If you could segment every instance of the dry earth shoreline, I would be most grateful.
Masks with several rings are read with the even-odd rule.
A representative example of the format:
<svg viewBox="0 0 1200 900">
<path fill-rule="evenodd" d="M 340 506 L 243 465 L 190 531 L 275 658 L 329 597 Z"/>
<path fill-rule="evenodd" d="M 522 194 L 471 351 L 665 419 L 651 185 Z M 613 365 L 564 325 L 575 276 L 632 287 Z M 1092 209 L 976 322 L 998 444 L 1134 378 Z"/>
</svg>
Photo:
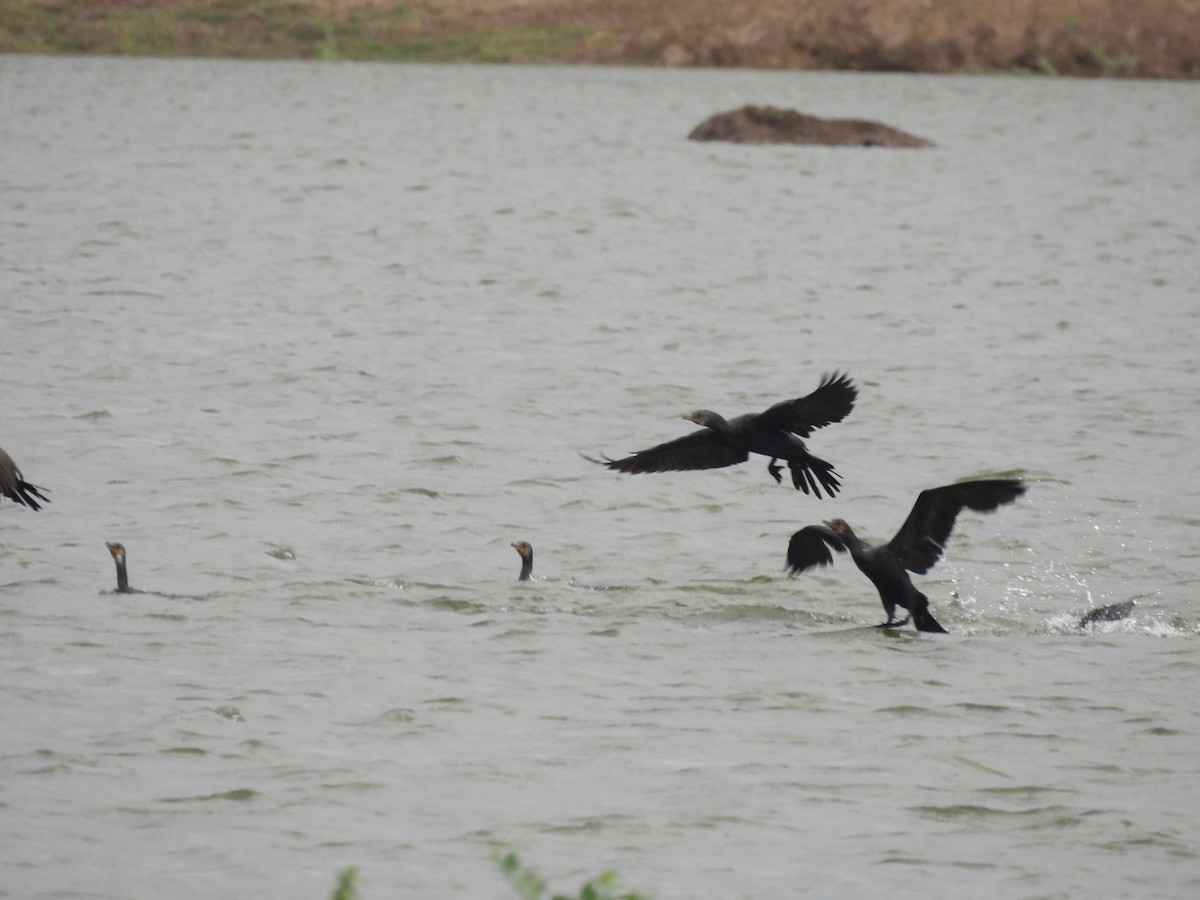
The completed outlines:
<svg viewBox="0 0 1200 900">
<path fill-rule="evenodd" d="M 431 0 L 421 3 L 369 0 L 0 0 L 0 51 L 12 52 L 497 62 L 582 63 L 922 72 L 1017 71 L 1065 75 L 1164 78 L 1200 78 L 1200 0 L 891 0 L 467 0 Z"/>
</svg>

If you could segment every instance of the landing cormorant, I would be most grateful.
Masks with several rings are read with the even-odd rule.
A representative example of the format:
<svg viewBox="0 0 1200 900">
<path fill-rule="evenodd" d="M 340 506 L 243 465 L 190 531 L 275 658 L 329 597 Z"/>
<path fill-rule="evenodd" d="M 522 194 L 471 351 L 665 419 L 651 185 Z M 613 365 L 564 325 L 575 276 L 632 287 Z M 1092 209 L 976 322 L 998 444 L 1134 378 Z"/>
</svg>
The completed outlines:
<svg viewBox="0 0 1200 900">
<path fill-rule="evenodd" d="M 25 505 L 35 511 L 40 509 L 39 499 L 44 502 L 51 502 L 40 492 L 47 489 L 38 487 L 25 481 L 20 470 L 7 452 L 0 448 L 0 494 L 19 504 Z"/>
<path fill-rule="evenodd" d="M 521 581 L 530 580 L 533 564 L 533 549 L 530 543 L 523 541 L 511 543 L 511 545 L 521 557 L 522 561 L 522 566 L 518 580 Z"/>
<path fill-rule="evenodd" d="M 114 543 L 106 542 L 106 546 L 115 562 L 117 578 L 116 593 L 136 593 L 137 591 L 130 587 L 128 577 L 126 565 L 126 552 L 124 546 L 120 543 Z"/>
<path fill-rule="evenodd" d="M 745 462 L 751 452 L 770 457 L 768 471 L 778 484 L 782 482 L 779 458 L 787 461 L 794 487 L 821 498 L 821 486 L 831 498 L 841 487 L 833 465 L 810 454 L 801 438 L 808 437 L 813 430 L 842 420 L 852 410 L 858 391 L 848 376 L 836 373 L 824 377 L 817 389 L 807 396 L 778 403 L 761 413 L 741 415 L 728 421 L 711 410 L 698 410 L 683 418 L 705 427 L 697 431 L 617 460 L 606 457 L 598 460 L 584 457 L 616 471 L 632 474 L 717 468 Z"/>
<path fill-rule="evenodd" d="M 843 519 L 826 521 L 823 526 L 807 526 L 792 535 L 787 552 L 788 567 L 793 575 L 812 567 L 833 563 L 830 547 L 839 552 L 849 551 L 858 568 L 869 578 L 878 590 L 888 620 L 879 627 L 901 627 L 911 618 L 919 631 L 945 633 L 945 629 L 930 615 L 928 598 L 914 586 L 908 573 L 926 574 L 938 561 L 960 511 L 965 508 L 986 513 L 1014 500 L 1026 491 L 1023 483 L 1015 478 L 964 482 L 922 491 L 902 527 L 887 544 L 874 547 L 861 540 Z M 895 607 L 905 608 L 909 614 L 902 622 L 895 619 Z"/>
</svg>

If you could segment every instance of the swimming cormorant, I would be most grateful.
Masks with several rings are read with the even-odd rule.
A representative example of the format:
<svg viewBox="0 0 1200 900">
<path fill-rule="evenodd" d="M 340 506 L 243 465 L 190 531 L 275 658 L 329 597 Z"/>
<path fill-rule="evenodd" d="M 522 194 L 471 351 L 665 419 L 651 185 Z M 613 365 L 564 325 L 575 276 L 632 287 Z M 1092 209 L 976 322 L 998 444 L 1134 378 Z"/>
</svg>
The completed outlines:
<svg viewBox="0 0 1200 900">
<path fill-rule="evenodd" d="M 533 564 L 533 549 L 530 543 L 523 541 L 511 543 L 511 545 L 518 553 L 522 559 L 522 566 L 518 580 L 521 581 L 530 580 Z"/>
<path fill-rule="evenodd" d="M 120 543 L 105 543 L 116 565 L 117 583 L 116 593 L 133 593 L 138 592 L 129 586 L 126 564 L 126 552 L 124 546 Z"/>
<path fill-rule="evenodd" d="M 44 502 L 51 502 L 40 492 L 46 488 L 40 488 L 25 481 L 20 470 L 7 452 L 0 448 L 0 494 L 19 504 L 25 505 L 35 511 L 40 509 L 38 499 Z"/>
<path fill-rule="evenodd" d="M 1131 613 L 1136 605 L 1136 600 L 1131 599 L 1092 609 L 1079 620 L 1078 627 L 1083 629 L 1090 625 L 1098 622 L 1117 621 L 1127 618 Z"/>
<path fill-rule="evenodd" d="M 823 526 L 807 526 L 792 535 L 787 552 L 788 567 L 793 575 L 812 567 L 833 563 L 830 547 L 839 552 L 849 551 L 858 568 L 869 578 L 878 590 L 888 620 L 879 627 L 901 627 L 911 618 L 919 631 L 946 633 L 929 611 L 929 599 L 914 586 L 908 572 L 926 574 L 938 561 L 960 511 L 965 508 L 986 513 L 1014 500 L 1026 491 L 1023 483 L 1015 478 L 963 482 L 922 491 L 902 527 L 887 544 L 874 547 L 861 540 L 843 519 L 826 521 Z M 895 607 L 904 608 L 910 614 L 901 621 L 895 620 Z"/>
<path fill-rule="evenodd" d="M 778 484 L 782 482 L 778 459 L 787 460 L 794 487 L 821 498 L 821 486 L 831 498 L 841 487 L 833 465 L 810 454 L 801 438 L 808 437 L 813 430 L 842 420 L 852 410 L 858 391 L 848 376 L 836 372 L 824 377 L 817 389 L 807 396 L 778 403 L 761 413 L 741 415 L 728 421 L 711 410 L 698 410 L 683 418 L 705 427 L 690 434 L 635 453 L 622 459 L 588 459 L 619 472 L 632 474 L 717 468 L 745 462 L 751 452 L 770 457 L 768 471 Z"/>
</svg>

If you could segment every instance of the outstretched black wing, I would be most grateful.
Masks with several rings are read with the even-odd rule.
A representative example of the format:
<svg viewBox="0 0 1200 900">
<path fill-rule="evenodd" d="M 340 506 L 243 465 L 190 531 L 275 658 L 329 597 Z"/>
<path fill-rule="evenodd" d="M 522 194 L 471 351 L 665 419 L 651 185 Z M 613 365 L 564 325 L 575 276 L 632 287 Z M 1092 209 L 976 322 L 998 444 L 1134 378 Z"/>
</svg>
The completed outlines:
<svg viewBox="0 0 1200 900">
<path fill-rule="evenodd" d="M 793 576 L 809 568 L 833 564 L 831 548 L 839 552 L 845 552 L 847 548 L 841 538 L 826 526 L 820 525 L 812 525 L 803 528 L 793 534 L 789 542 L 787 553 L 787 568 Z"/>
<path fill-rule="evenodd" d="M 922 491 L 903 525 L 887 546 L 904 568 L 918 574 L 924 574 L 938 561 L 954 526 L 958 513 L 965 508 L 982 512 L 989 512 L 1012 501 L 1025 492 L 1025 485 L 1017 479 L 996 479 L 964 482 Z"/>
<path fill-rule="evenodd" d="M 748 452 L 744 446 L 739 447 L 725 439 L 712 429 L 705 428 L 645 450 L 638 451 L 625 458 L 616 460 L 605 458 L 599 460 L 584 457 L 616 471 L 632 474 L 655 472 L 693 470 L 720 468 L 744 462 L 748 459 Z"/>
<path fill-rule="evenodd" d="M 825 376 L 817 389 L 805 397 L 779 402 L 758 416 L 758 424 L 793 433 L 799 437 L 807 437 L 814 430 L 842 420 L 850 413 L 857 397 L 857 389 L 847 375 L 835 372 L 831 375 Z"/>
</svg>

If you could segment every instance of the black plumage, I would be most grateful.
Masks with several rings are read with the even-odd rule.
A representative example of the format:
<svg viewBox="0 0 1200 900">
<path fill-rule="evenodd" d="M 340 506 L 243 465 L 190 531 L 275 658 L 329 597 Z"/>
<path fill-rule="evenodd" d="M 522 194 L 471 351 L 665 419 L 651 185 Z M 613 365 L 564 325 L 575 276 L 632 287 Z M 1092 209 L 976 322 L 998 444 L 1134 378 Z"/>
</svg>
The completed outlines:
<svg viewBox="0 0 1200 900">
<path fill-rule="evenodd" d="M 46 490 L 25 481 L 21 472 L 7 452 L 0 448 L 0 494 L 19 504 L 24 505 L 35 511 L 41 509 L 38 500 L 46 503 L 51 502 L 40 492 Z"/>
<path fill-rule="evenodd" d="M 533 549 L 530 543 L 523 541 L 513 542 L 511 545 L 519 554 L 522 560 L 522 567 L 518 579 L 520 581 L 530 580 L 533 566 Z"/>
<path fill-rule="evenodd" d="M 787 552 L 788 567 L 793 575 L 812 567 L 832 564 L 831 549 L 850 553 L 857 566 L 877 587 L 887 618 L 884 627 L 898 627 L 907 623 L 910 616 L 919 631 L 945 633 L 929 611 L 929 599 L 914 586 L 908 573 L 925 574 L 934 566 L 941 556 L 959 513 L 965 508 L 986 513 L 1012 501 L 1025 492 L 1024 483 L 1014 478 L 963 482 L 922 491 L 903 525 L 888 543 L 875 547 L 861 540 L 843 519 L 828 521 L 820 526 L 807 526 L 792 535 Z M 909 612 L 903 621 L 894 620 L 897 606 Z"/>
<path fill-rule="evenodd" d="M 122 543 L 106 542 L 106 546 L 112 557 L 116 567 L 117 584 L 116 593 L 123 593 L 141 593 L 130 587 L 127 572 L 126 551 Z"/>
<path fill-rule="evenodd" d="M 767 469 L 777 483 L 783 482 L 777 460 L 782 459 L 788 463 L 794 487 L 821 498 L 821 487 L 831 498 L 840 488 L 840 480 L 831 464 L 809 453 L 803 440 L 816 429 L 842 420 L 851 412 L 858 391 L 848 376 L 836 372 L 822 380 L 818 388 L 807 396 L 777 403 L 762 413 L 742 415 L 729 420 L 710 410 L 698 410 L 683 418 L 705 427 L 687 435 L 632 454 L 622 459 L 589 459 L 616 471 L 630 474 L 720 468 L 745 462 L 752 452 L 771 458 Z"/>
<path fill-rule="evenodd" d="M 1082 629 L 1086 628 L 1090 625 L 1100 622 L 1121 621 L 1130 615 L 1137 604 L 1135 600 L 1131 599 L 1106 605 L 1091 610 L 1080 619 L 1077 626 Z"/>
</svg>

